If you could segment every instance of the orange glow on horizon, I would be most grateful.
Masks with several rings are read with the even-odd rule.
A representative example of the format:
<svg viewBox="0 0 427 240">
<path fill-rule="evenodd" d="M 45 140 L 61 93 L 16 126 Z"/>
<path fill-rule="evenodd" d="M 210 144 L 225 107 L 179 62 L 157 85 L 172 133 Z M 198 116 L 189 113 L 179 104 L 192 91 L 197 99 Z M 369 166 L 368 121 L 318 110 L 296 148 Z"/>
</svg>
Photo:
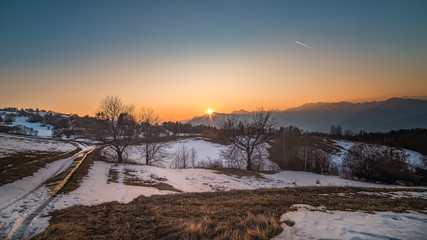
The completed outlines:
<svg viewBox="0 0 427 240">
<path fill-rule="evenodd" d="M 173 58 L 142 58 L 131 55 L 116 55 L 97 57 L 76 63 L 30 69 L 13 69 L 1 72 L 0 107 L 36 108 L 65 113 L 94 116 L 101 100 L 107 96 L 119 96 L 125 104 L 134 104 L 137 110 L 143 106 L 153 108 L 163 121 L 185 121 L 205 114 L 214 115 L 214 110 L 200 111 L 214 102 L 216 113 L 230 113 L 237 110 L 253 111 L 260 107 L 267 109 L 284 110 L 288 108 L 301 106 L 306 103 L 351 101 L 362 102 L 387 99 L 392 97 L 413 96 L 425 96 L 427 87 L 427 71 L 421 64 L 405 65 L 397 60 L 393 62 L 377 61 L 368 54 L 362 56 L 357 52 L 347 55 L 333 52 L 327 55 L 301 54 L 300 48 L 281 48 L 272 46 L 262 51 L 237 49 L 233 52 L 214 52 L 206 51 L 199 55 L 180 55 Z"/>
</svg>

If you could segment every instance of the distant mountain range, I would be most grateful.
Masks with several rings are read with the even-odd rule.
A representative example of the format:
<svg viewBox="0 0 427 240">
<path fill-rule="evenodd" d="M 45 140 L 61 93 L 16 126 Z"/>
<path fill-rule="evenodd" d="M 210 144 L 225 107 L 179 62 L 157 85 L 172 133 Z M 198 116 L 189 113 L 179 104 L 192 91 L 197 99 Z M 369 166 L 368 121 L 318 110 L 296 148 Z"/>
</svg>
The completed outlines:
<svg viewBox="0 0 427 240">
<path fill-rule="evenodd" d="M 292 125 L 305 130 L 314 131 L 328 132 L 332 124 L 341 125 L 344 130 L 349 130 L 358 131 L 362 130 L 369 131 L 386 131 L 398 129 L 423 128 L 427 128 L 427 100 L 402 98 L 392 98 L 384 101 L 380 101 L 361 103 L 342 102 L 332 103 L 308 103 L 299 107 L 291 108 L 281 111 L 274 111 L 273 114 L 279 127 Z M 216 126 L 230 115 L 235 115 L 242 119 L 250 119 L 252 113 L 242 109 L 229 114 L 219 113 L 214 113 L 210 116 L 206 115 L 199 117 L 195 117 L 187 122 L 197 125 L 202 124 Z"/>
</svg>

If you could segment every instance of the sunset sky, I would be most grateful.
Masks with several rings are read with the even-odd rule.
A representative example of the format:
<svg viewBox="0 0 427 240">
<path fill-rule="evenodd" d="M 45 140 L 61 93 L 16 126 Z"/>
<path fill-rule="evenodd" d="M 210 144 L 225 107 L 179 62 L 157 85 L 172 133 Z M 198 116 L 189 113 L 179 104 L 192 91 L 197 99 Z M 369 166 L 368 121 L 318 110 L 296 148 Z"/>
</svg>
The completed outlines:
<svg viewBox="0 0 427 240">
<path fill-rule="evenodd" d="M 107 95 L 120 96 L 124 102 L 153 108 L 164 120 L 182 120 L 201 115 L 209 108 L 217 112 L 229 112 L 240 109 L 253 110 L 260 106 L 269 109 L 284 109 L 310 102 L 357 101 L 383 100 L 392 97 L 427 95 L 427 1 L 394 1 L 390 0 L 360 1 L 249 1 L 0 1 L 0 107 L 37 108 L 81 115 L 94 115 L 100 101 Z"/>
</svg>

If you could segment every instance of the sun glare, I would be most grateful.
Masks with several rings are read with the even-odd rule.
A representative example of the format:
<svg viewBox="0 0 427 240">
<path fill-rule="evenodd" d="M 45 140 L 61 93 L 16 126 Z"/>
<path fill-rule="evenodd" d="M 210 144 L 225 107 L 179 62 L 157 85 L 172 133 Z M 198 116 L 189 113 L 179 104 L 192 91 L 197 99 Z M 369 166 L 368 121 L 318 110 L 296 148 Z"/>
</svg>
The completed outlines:
<svg viewBox="0 0 427 240">
<path fill-rule="evenodd" d="M 211 115 L 213 112 L 213 110 L 209 109 L 205 112 L 209 115 Z"/>
</svg>

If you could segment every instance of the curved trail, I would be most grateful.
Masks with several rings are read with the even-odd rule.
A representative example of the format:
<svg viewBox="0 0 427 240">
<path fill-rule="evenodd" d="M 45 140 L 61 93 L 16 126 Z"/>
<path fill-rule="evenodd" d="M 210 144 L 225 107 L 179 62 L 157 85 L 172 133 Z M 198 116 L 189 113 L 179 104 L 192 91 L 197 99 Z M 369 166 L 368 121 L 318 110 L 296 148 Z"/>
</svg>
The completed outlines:
<svg viewBox="0 0 427 240">
<path fill-rule="evenodd" d="M 21 200 L 26 198 L 28 196 L 41 188 L 45 183 L 44 182 L 36 186 L 31 190 L 28 192 L 22 194 L 22 195 L 15 199 L 7 203 L 0 206 L 0 212 L 1 212 L 17 202 Z M 59 169 L 50 176 L 48 177 L 51 178 L 55 176 L 66 169 L 71 163 L 65 162 Z M 71 157 L 69 158 L 77 158 L 81 155 L 84 154 L 84 151 L 81 151 L 75 154 Z"/>
<path fill-rule="evenodd" d="M 5 238 L 8 239 L 24 239 L 26 231 L 29 225 L 30 225 L 34 218 L 38 216 L 52 201 L 56 197 L 58 193 L 64 186 L 69 180 L 72 175 L 78 168 L 84 160 L 88 154 L 90 154 L 96 148 L 85 152 L 81 152 L 74 155 L 74 160 L 65 171 L 69 170 L 68 174 L 60 180 L 53 182 L 47 183 L 45 182 L 39 185 L 29 192 L 21 196 L 10 203 L 7 204 L 7 206 L 2 208 L 1 210 L 7 209 L 20 201 L 24 199 L 32 194 L 36 194 L 38 190 L 45 191 L 47 186 L 54 191 L 49 191 L 49 196 L 45 199 L 37 203 L 38 204 L 32 208 L 36 208 L 30 212 L 23 218 L 15 223 L 12 229 Z M 61 170 L 64 171 L 63 166 L 51 176 L 57 175 Z"/>
</svg>

